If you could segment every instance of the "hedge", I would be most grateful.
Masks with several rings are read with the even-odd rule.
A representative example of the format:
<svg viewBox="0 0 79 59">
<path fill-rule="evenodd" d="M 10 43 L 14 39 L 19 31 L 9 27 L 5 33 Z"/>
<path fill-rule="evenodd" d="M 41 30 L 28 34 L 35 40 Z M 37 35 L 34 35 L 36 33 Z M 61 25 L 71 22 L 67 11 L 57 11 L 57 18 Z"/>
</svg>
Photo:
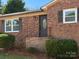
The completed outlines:
<svg viewBox="0 0 79 59">
<path fill-rule="evenodd" d="M 69 39 L 49 39 L 51 40 L 47 40 L 46 43 L 46 53 L 50 58 L 50 56 L 53 57 L 57 57 L 57 59 L 64 59 L 62 58 L 67 59 L 69 59 L 67 58 L 71 59 L 77 56 L 78 50 L 77 44 L 75 40 Z"/>
<path fill-rule="evenodd" d="M 0 33 L 0 48 L 10 48 L 14 47 L 15 37 L 15 36 L 5 33 Z"/>
</svg>

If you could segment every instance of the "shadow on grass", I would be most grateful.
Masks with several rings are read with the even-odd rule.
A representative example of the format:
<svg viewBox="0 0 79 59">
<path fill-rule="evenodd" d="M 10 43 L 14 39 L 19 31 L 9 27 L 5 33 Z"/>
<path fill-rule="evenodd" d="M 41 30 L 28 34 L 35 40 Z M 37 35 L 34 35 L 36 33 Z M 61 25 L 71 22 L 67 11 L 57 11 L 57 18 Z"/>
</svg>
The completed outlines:
<svg viewBox="0 0 79 59">
<path fill-rule="evenodd" d="M 14 54 L 4 53 L 1 52 L 0 55 L 0 59 L 32 59 L 32 57 L 19 55 Z"/>
</svg>

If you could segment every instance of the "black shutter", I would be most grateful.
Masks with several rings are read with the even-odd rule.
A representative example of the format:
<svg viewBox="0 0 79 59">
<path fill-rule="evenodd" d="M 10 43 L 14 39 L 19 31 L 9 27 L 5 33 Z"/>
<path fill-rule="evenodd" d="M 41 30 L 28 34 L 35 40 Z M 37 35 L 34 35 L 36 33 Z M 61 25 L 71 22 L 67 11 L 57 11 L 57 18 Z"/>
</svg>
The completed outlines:
<svg viewBox="0 0 79 59">
<path fill-rule="evenodd" d="M 79 23 L 79 7 L 77 10 L 77 20 Z"/>
<path fill-rule="evenodd" d="M 2 20 L 2 25 L 1 23 L 2 27 L 2 32 L 5 32 L 5 26 L 4 22 L 6 21 Z"/>
<path fill-rule="evenodd" d="M 21 32 L 22 28 L 22 18 L 19 18 L 19 29 Z"/>
<path fill-rule="evenodd" d="M 59 11 L 58 14 L 58 22 L 63 22 L 63 11 Z"/>
</svg>

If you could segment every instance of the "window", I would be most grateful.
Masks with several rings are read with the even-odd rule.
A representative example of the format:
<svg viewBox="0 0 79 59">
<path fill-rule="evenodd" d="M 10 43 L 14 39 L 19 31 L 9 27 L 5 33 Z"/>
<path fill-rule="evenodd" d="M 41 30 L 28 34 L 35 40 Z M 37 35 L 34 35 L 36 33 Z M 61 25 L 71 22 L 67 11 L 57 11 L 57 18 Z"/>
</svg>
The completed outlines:
<svg viewBox="0 0 79 59">
<path fill-rule="evenodd" d="M 72 8 L 74 9 L 69 9 L 63 10 L 63 23 L 77 23 L 77 8 Z"/>
<path fill-rule="evenodd" d="M 19 20 L 15 19 L 13 20 L 5 20 L 5 32 L 19 32 Z"/>
<path fill-rule="evenodd" d="M 44 19 L 43 22 L 43 27 L 45 30 L 47 26 L 46 22 L 47 24 L 46 19 Z"/>
</svg>

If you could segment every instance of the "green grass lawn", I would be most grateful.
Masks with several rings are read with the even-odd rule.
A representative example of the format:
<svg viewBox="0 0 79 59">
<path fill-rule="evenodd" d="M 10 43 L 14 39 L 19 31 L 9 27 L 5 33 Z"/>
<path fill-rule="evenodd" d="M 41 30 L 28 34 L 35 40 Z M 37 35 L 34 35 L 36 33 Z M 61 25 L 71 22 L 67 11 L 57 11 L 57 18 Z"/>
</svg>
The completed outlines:
<svg viewBox="0 0 79 59">
<path fill-rule="evenodd" d="M 32 59 L 32 58 L 28 56 L 24 56 L 11 54 L 4 53 L 0 53 L 0 59 Z"/>
</svg>

